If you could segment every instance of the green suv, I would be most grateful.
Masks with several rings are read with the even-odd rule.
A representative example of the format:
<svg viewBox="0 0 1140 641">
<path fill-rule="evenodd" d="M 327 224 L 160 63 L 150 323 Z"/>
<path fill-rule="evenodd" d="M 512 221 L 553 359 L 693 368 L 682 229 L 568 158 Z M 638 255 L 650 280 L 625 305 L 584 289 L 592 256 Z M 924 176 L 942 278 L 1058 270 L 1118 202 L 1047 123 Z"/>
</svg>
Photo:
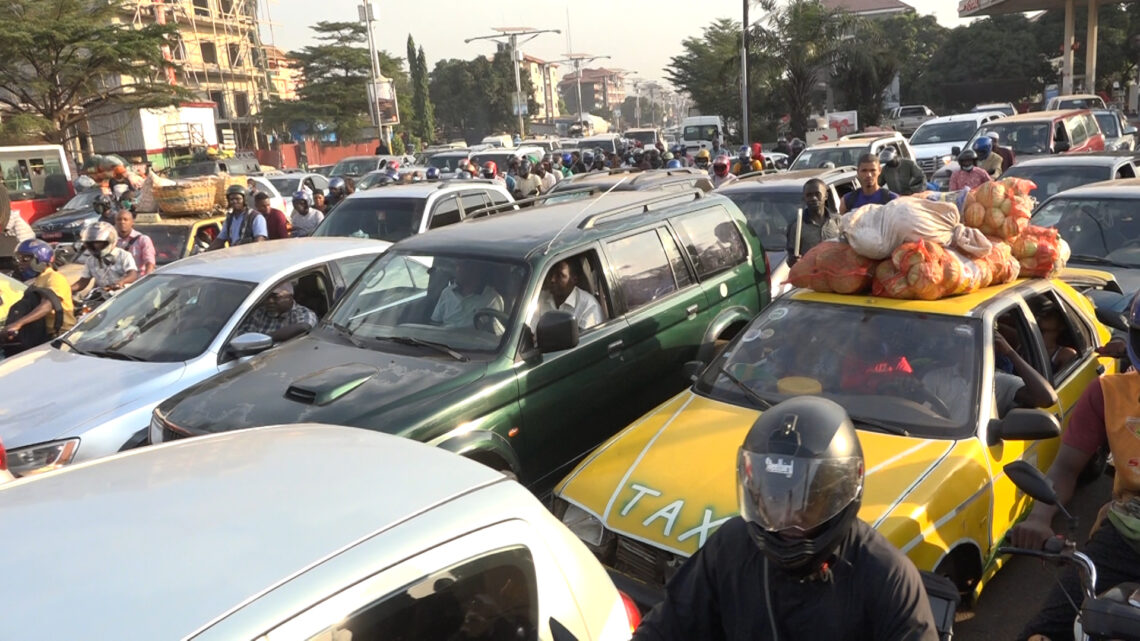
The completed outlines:
<svg viewBox="0 0 1140 641">
<path fill-rule="evenodd" d="M 718 344 L 731 338 L 770 300 L 764 251 L 739 209 L 728 198 L 695 190 L 678 194 L 619 193 L 491 216 L 405 238 L 367 268 L 333 310 L 308 335 L 254 357 L 163 402 L 154 412 L 150 431 L 151 443 L 260 425 L 317 422 L 376 429 L 439 445 L 513 474 L 538 493 L 545 493 L 581 458 L 614 433 L 685 386 L 684 363 L 699 357 L 710 359 Z"/>
</svg>

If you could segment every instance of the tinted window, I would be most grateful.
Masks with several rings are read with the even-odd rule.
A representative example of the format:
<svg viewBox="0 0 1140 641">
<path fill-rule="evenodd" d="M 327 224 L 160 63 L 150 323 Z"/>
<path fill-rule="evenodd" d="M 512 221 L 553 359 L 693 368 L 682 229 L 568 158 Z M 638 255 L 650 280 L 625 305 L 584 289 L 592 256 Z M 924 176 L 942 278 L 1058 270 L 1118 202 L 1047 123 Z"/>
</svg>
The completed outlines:
<svg viewBox="0 0 1140 641">
<path fill-rule="evenodd" d="M 161 266 L 185 257 L 189 240 L 189 235 L 192 228 L 188 225 L 136 225 L 135 229 L 150 238 L 154 245 L 156 257 L 156 265 Z"/>
<path fill-rule="evenodd" d="M 367 255 L 363 256 L 355 256 L 342 259 L 336 262 L 337 267 L 339 268 L 344 279 L 345 284 L 351 285 L 360 274 L 377 256 L 372 255 Z"/>
<path fill-rule="evenodd" d="M 1104 260 L 1110 261 L 1109 266 L 1140 267 L 1140 214 L 1135 200 L 1117 199 L 1072 199 L 1063 197 L 1048 201 L 1033 215 L 1032 223 L 1040 226 L 1055 227 L 1070 246 L 1072 263 L 1101 265 Z"/>
<path fill-rule="evenodd" d="M 1097 114 L 1095 117 L 1101 131 L 1109 138 L 1120 136 L 1119 119 L 1113 114 Z"/>
<path fill-rule="evenodd" d="M 999 134 L 1002 145 L 1011 147 L 1016 154 L 1042 154 L 1049 153 L 1051 122 L 1049 121 L 1004 123 L 997 121 L 987 124 L 980 129 L 979 136 L 992 131 Z"/>
<path fill-rule="evenodd" d="M 497 191 L 488 191 L 487 193 L 493 205 L 498 205 L 505 204 L 511 201 L 503 194 Z"/>
<path fill-rule="evenodd" d="M 1078 145 L 1084 142 L 1089 136 L 1084 119 L 1078 116 L 1069 120 L 1068 123 L 1071 131 L 1072 141 L 1072 145 Z"/>
<path fill-rule="evenodd" d="M 439 154 L 431 157 L 428 161 L 429 166 L 435 167 L 446 172 L 454 172 L 461 161 L 466 163 L 468 159 L 468 155 L 449 155 Z"/>
<path fill-rule="evenodd" d="M 1107 180 L 1113 177 L 1113 167 L 1079 166 L 1048 166 L 1014 165 L 1003 176 L 1026 178 L 1034 182 L 1038 186 L 1028 194 L 1040 202 L 1056 194 L 1072 188 L 1098 181 Z"/>
<path fill-rule="evenodd" d="M 718 207 L 677 218 L 674 221 L 682 233 L 690 256 L 697 268 L 698 276 L 703 279 L 729 269 L 745 261 L 747 254 L 745 242 L 731 218 L 722 208 Z"/>
<path fill-rule="evenodd" d="M 856 166 L 859 157 L 870 150 L 868 146 L 851 147 L 835 147 L 805 150 L 795 159 L 791 169 L 822 168 L 826 166 L 840 167 L 845 166 Z"/>
<path fill-rule="evenodd" d="M 926 144 L 945 142 L 953 142 L 966 141 L 973 135 L 977 128 L 975 121 L 962 121 L 958 122 L 928 123 L 921 126 L 910 139 L 910 145 Z"/>
<path fill-rule="evenodd" d="M 536 577 L 532 556 L 527 548 L 519 547 L 495 552 L 434 572 L 415 582 L 364 606 L 309 639 L 515 639 L 529 641 L 538 639 L 538 601 Z"/>
<path fill-rule="evenodd" d="M 461 200 L 465 216 L 469 217 L 485 208 L 487 202 L 485 192 L 481 191 L 465 192 L 461 195 Z"/>
<path fill-rule="evenodd" d="M 459 208 L 459 201 L 456 196 L 452 195 L 437 201 L 433 208 L 428 228 L 432 229 L 460 222 L 461 218 Z"/>
<path fill-rule="evenodd" d="M 694 279 L 684 258 L 681 253 L 673 236 L 665 229 L 661 228 L 659 232 L 673 271 L 674 278 L 680 288 L 683 288 L 693 283 Z"/>
<path fill-rule="evenodd" d="M 802 197 L 799 191 L 782 191 L 770 190 L 758 191 L 730 190 L 722 193 L 735 203 L 743 212 L 749 226 L 760 239 L 765 251 L 784 251 L 787 243 L 786 229 L 796 219 L 797 211 L 802 205 Z"/>
<path fill-rule="evenodd" d="M 393 242 L 403 239 L 418 232 L 423 213 L 424 200 L 408 198 L 373 198 L 349 198 L 338 204 L 314 232 L 312 236 L 343 236 L 378 239 Z"/>
<path fill-rule="evenodd" d="M 900 115 L 903 117 L 925 115 L 925 110 L 921 107 L 906 107 L 901 109 Z"/>
<path fill-rule="evenodd" d="M 618 286 L 624 295 L 628 310 L 632 310 L 672 293 L 678 288 L 661 239 L 655 229 L 609 243 L 607 252 L 614 265 L 618 280 Z"/>
<path fill-rule="evenodd" d="M 360 176 L 378 169 L 379 162 L 380 158 L 367 158 L 363 159 L 348 159 L 338 162 L 332 170 L 331 175 L 338 176 Z"/>
</svg>

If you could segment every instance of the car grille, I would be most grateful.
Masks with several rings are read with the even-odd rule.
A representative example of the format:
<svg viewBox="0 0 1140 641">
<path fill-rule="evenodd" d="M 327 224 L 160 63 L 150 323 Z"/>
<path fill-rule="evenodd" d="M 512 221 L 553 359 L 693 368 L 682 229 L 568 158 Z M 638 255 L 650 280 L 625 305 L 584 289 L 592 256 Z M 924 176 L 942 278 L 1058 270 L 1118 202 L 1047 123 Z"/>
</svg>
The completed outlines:
<svg viewBox="0 0 1140 641">
<path fill-rule="evenodd" d="M 652 586 L 664 586 L 683 562 L 682 558 L 644 543 L 618 536 L 614 561 L 614 569 L 625 575 Z"/>
<path fill-rule="evenodd" d="M 923 158 L 918 160 L 917 163 L 921 170 L 928 175 L 933 173 L 936 169 L 937 159 L 932 157 L 930 158 Z"/>
</svg>

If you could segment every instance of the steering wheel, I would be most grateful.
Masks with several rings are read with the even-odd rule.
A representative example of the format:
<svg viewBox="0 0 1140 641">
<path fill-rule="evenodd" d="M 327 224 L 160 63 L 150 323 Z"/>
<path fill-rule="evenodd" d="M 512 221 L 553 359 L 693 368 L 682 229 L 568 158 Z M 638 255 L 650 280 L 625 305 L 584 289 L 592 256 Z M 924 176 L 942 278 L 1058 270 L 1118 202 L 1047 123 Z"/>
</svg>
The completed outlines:
<svg viewBox="0 0 1140 641">
<path fill-rule="evenodd" d="M 943 417 L 952 417 L 951 411 L 942 400 L 918 381 L 910 378 L 901 380 L 881 385 L 880 389 L 914 402 L 926 406 Z M 908 382 L 903 384 L 903 380 Z"/>
<path fill-rule="evenodd" d="M 504 328 L 509 324 L 510 317 L 505 312 L 491 308 L 482 308 L 475 311 L 473 318 L 473 326 L 477 329 L 493 333 L 497 333 L 493 321 L 498 320 Z"/>
</svg>

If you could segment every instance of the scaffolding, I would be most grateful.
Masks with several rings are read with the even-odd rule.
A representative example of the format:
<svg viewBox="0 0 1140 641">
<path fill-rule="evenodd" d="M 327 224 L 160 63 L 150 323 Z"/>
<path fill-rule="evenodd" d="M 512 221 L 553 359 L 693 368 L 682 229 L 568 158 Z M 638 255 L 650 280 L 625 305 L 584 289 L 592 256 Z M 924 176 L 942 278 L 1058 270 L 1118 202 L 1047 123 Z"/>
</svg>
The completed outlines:
<svg viewBox="0 0 1140 641">
<path fill-rule="evenodd" d="M 215 114 L 219 143 L 235 147 L 231 151 L 256 149 L 258 145 L 256 118 L 268 96 L 270 83 L 269 72 L 258 23 L 258 0 L 133 0 L 133 24 L 137 27 L 153 23 L 174 25 L 180 36 L 170 51 L 164 49 L 164 57 L 182 67 L 180 77 L 167 76 L 172 83 L 180 83 L 199 94 L 202 99 L 216 104 Z M 213 46 L 213 60 L 207 60 L 203 43 Z"/>
</svg>

